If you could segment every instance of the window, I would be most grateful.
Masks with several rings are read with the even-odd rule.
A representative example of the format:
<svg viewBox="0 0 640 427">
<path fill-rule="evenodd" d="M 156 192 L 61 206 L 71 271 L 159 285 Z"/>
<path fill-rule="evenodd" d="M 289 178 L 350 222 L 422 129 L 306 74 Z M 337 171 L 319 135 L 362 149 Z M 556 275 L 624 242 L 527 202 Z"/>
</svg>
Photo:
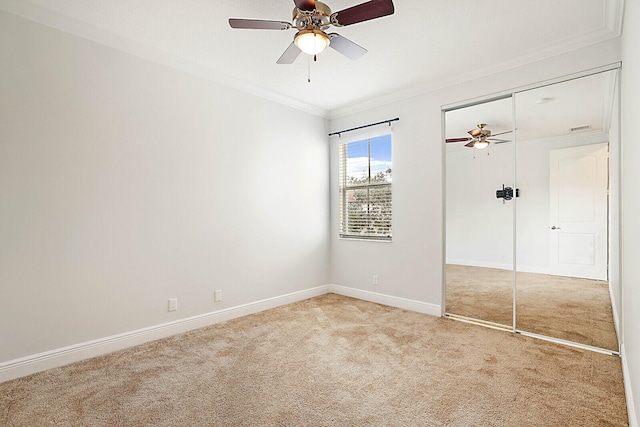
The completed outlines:
<svg viewBox="0 0 640 427">
<path fill-rule="evenodd" d="M 392 157 L 391 134 L 339 145 L 340 189 L 340 237 L 379 240 L 392 240 Z"/>
</svg>

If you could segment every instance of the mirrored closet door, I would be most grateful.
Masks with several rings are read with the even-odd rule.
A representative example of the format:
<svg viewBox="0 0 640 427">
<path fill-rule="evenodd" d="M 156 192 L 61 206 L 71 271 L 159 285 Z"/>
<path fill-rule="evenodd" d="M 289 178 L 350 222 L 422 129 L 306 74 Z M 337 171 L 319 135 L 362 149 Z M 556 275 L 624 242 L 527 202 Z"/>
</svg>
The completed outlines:
<svg viewBox="0 0 640 427">
<path fill-rule="evenodd" d="M 621 292 L 616 261 L 619 244 L 618 176 L 619 157 L 617 95 L 617 68 L 569 80 L 511 93 L 501 98 L 449 109 L 444 112 L 446 143 L 446 231 L 445 310 L 448 316 L 617 353 Z"/>
<path fill-rule="evenodd" d="M 609 248 L 616 245 L 617 231 L 614 217 L 610 215 L 618 201 L 609 198 L 609 187 L 618 184 L 609 170 L 616 170 L 615 162 L 610 166 L 609 152 L 617 150 L 617 124 L 615 106 L 617 71 L 613 70 L 516 93 L 514 97 L 516 126 L 516 182 L 522 193 L 516 204 L 516 302 L 516 329 L 617 352 L 618 344 L 614 318 L 613 302 L 620 299 L 615 282 L 609 282 Z"/>
<path fill-rule="evenodd" d="M 514 293 L 513 250 L 514 205 L 508 197 L 496 198 L 496 191 L 509 191 L 513 186 L 514 175 L 513 112 L 512 96 L 445 112 L 446 131 L 446 312 L 464 318 L 480 320 L 495 326 L 512 328 L 513 322 L 513 297 Z"/>
</svg>

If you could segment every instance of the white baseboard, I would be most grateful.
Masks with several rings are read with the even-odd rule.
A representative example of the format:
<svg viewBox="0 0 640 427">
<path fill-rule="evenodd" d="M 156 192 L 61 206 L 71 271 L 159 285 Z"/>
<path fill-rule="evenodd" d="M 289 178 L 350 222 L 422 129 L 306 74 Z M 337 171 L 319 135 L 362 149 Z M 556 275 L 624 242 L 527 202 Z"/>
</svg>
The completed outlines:
<svg viewBox="0 0 640 427">
<path fill-rule="evenodd" d="M 6 381 L 93 357 L 185 332 L 251 314 L 325 294 L 330 292 L 328 284 L 313 288 L 267 299 L 208 313 L 163 324 L 94 340 L 25 357 L 0 363 L 0 382 Z"/>
<path fill-rule="evenodd" d="M 494 269 L 505 270 L 513 270 L 513 263 L 507 263 L 491 262 L 468 260 L 457 259 L 453 259 L 447 258 L 446 263 L 450 264 L 474 267 L 490 268 Z M 523 265 L 518 265 L 517 268 L 519 272 L 533 273 L 542 274 L 550 274 L 549 269 L 544 267 L 540 267 Z"/>
<path fill-rule="evenodd" d="M 635 409 L 634 399 L 633 392 L 631 384 L 631 380 L 626 354 L 624 343 L 621 346 L 621 350 L 620 354 L 621 358 L 624 383 L 627 406 L 629 421 L 629 427 L 640 427 L 638 421 L 637 415 Z"/>
<path fill-rule="evenodd" d="M 465 266 L 476 267 L 492 268 L 504 270 L 513 270 L 513 263 L 509 263 L 489 262 L 470 260 L 460 259 L 455 259 L 447 258 L 446 261 L 447 264 L 461 265 Z"/>
<path fill-rule="evenodd" d="M 439 305 L 403 298 L 352 288 L 332 284 L 328 286 L 330 292 L 363 300 L 389 306 L 408 310 L 435 316 L 440 317 L 442 314 L 441 306 Z"/>
<path fill-rule="evenodd" d="M 541 274 L 556 276 L 585 278 L 585 279 L 605 281 L 607 280 L 606 278 L 588 277 L 585 275 L 580 276 L 572 275 L 568 275 L 561 271 L 555 271 L 549 267 L 541 266 L 534 266 L 519 264 L 517 264 L 517 272 Z M 457 259 L 447 258 L 445 263 L 450 264 L 474 267 L 490 268 L 504 270 L 513 270 L 513 263 L 505 263 L 491 262 Z"/>
<path fill-rule="evenodd" d="M 368 301 L 436 316 L 442 316 L 441 307 L 438 305 L 361 290 L 337 285 L 325 285 L 313 288 L 238 306 L 133 331 L 94 340 L 44 352 L 5 362 L 0 363 L 0 382 L 6 381 L 109 353 L 155 340 L 164 338 L 221 322 L 230 320 L 332 292 L 341 295 L 348 296 Z"/>
</svg>

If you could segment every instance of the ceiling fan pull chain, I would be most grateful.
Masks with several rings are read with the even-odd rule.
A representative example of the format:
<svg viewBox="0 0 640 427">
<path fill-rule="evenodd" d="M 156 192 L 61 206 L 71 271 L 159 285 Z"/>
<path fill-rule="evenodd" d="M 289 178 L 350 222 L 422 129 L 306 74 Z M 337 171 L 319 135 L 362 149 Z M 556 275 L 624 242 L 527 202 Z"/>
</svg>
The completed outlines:
<svg viewBox="0 0 640 427">
<path fill-rule="evenodd" d="M 310 62 L 311 64 L 310 56 L 308 56 L 308 83 L 312 82 L 311 81 L 310 76 Z"/>
</svg>

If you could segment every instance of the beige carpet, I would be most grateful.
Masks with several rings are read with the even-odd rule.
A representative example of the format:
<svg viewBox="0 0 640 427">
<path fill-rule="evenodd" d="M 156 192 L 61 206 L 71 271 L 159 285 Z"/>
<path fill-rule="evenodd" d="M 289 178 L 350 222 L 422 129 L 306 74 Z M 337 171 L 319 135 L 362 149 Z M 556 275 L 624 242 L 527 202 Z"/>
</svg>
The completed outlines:
<svg viewBox="0 0 640 427">
<path fill-rule="evenodd" d="M 516 327 L 521 330 L 562 339 L 601 348 L 617 351 L 618 347 L 608 286 L 608 282 L 530 273 L 517 272 Z M 447 265 L 447 312 L 507 325 L 513 325 L 513 271 L 456 265 Z"/>
<path fill-rule="evenodd" d="M 429 426 L 627 426 L 627 419 L 620 359 L 504 332 L 329 294 L 82 362 L 0 384 L 0 426 Z"/>
</svg>

